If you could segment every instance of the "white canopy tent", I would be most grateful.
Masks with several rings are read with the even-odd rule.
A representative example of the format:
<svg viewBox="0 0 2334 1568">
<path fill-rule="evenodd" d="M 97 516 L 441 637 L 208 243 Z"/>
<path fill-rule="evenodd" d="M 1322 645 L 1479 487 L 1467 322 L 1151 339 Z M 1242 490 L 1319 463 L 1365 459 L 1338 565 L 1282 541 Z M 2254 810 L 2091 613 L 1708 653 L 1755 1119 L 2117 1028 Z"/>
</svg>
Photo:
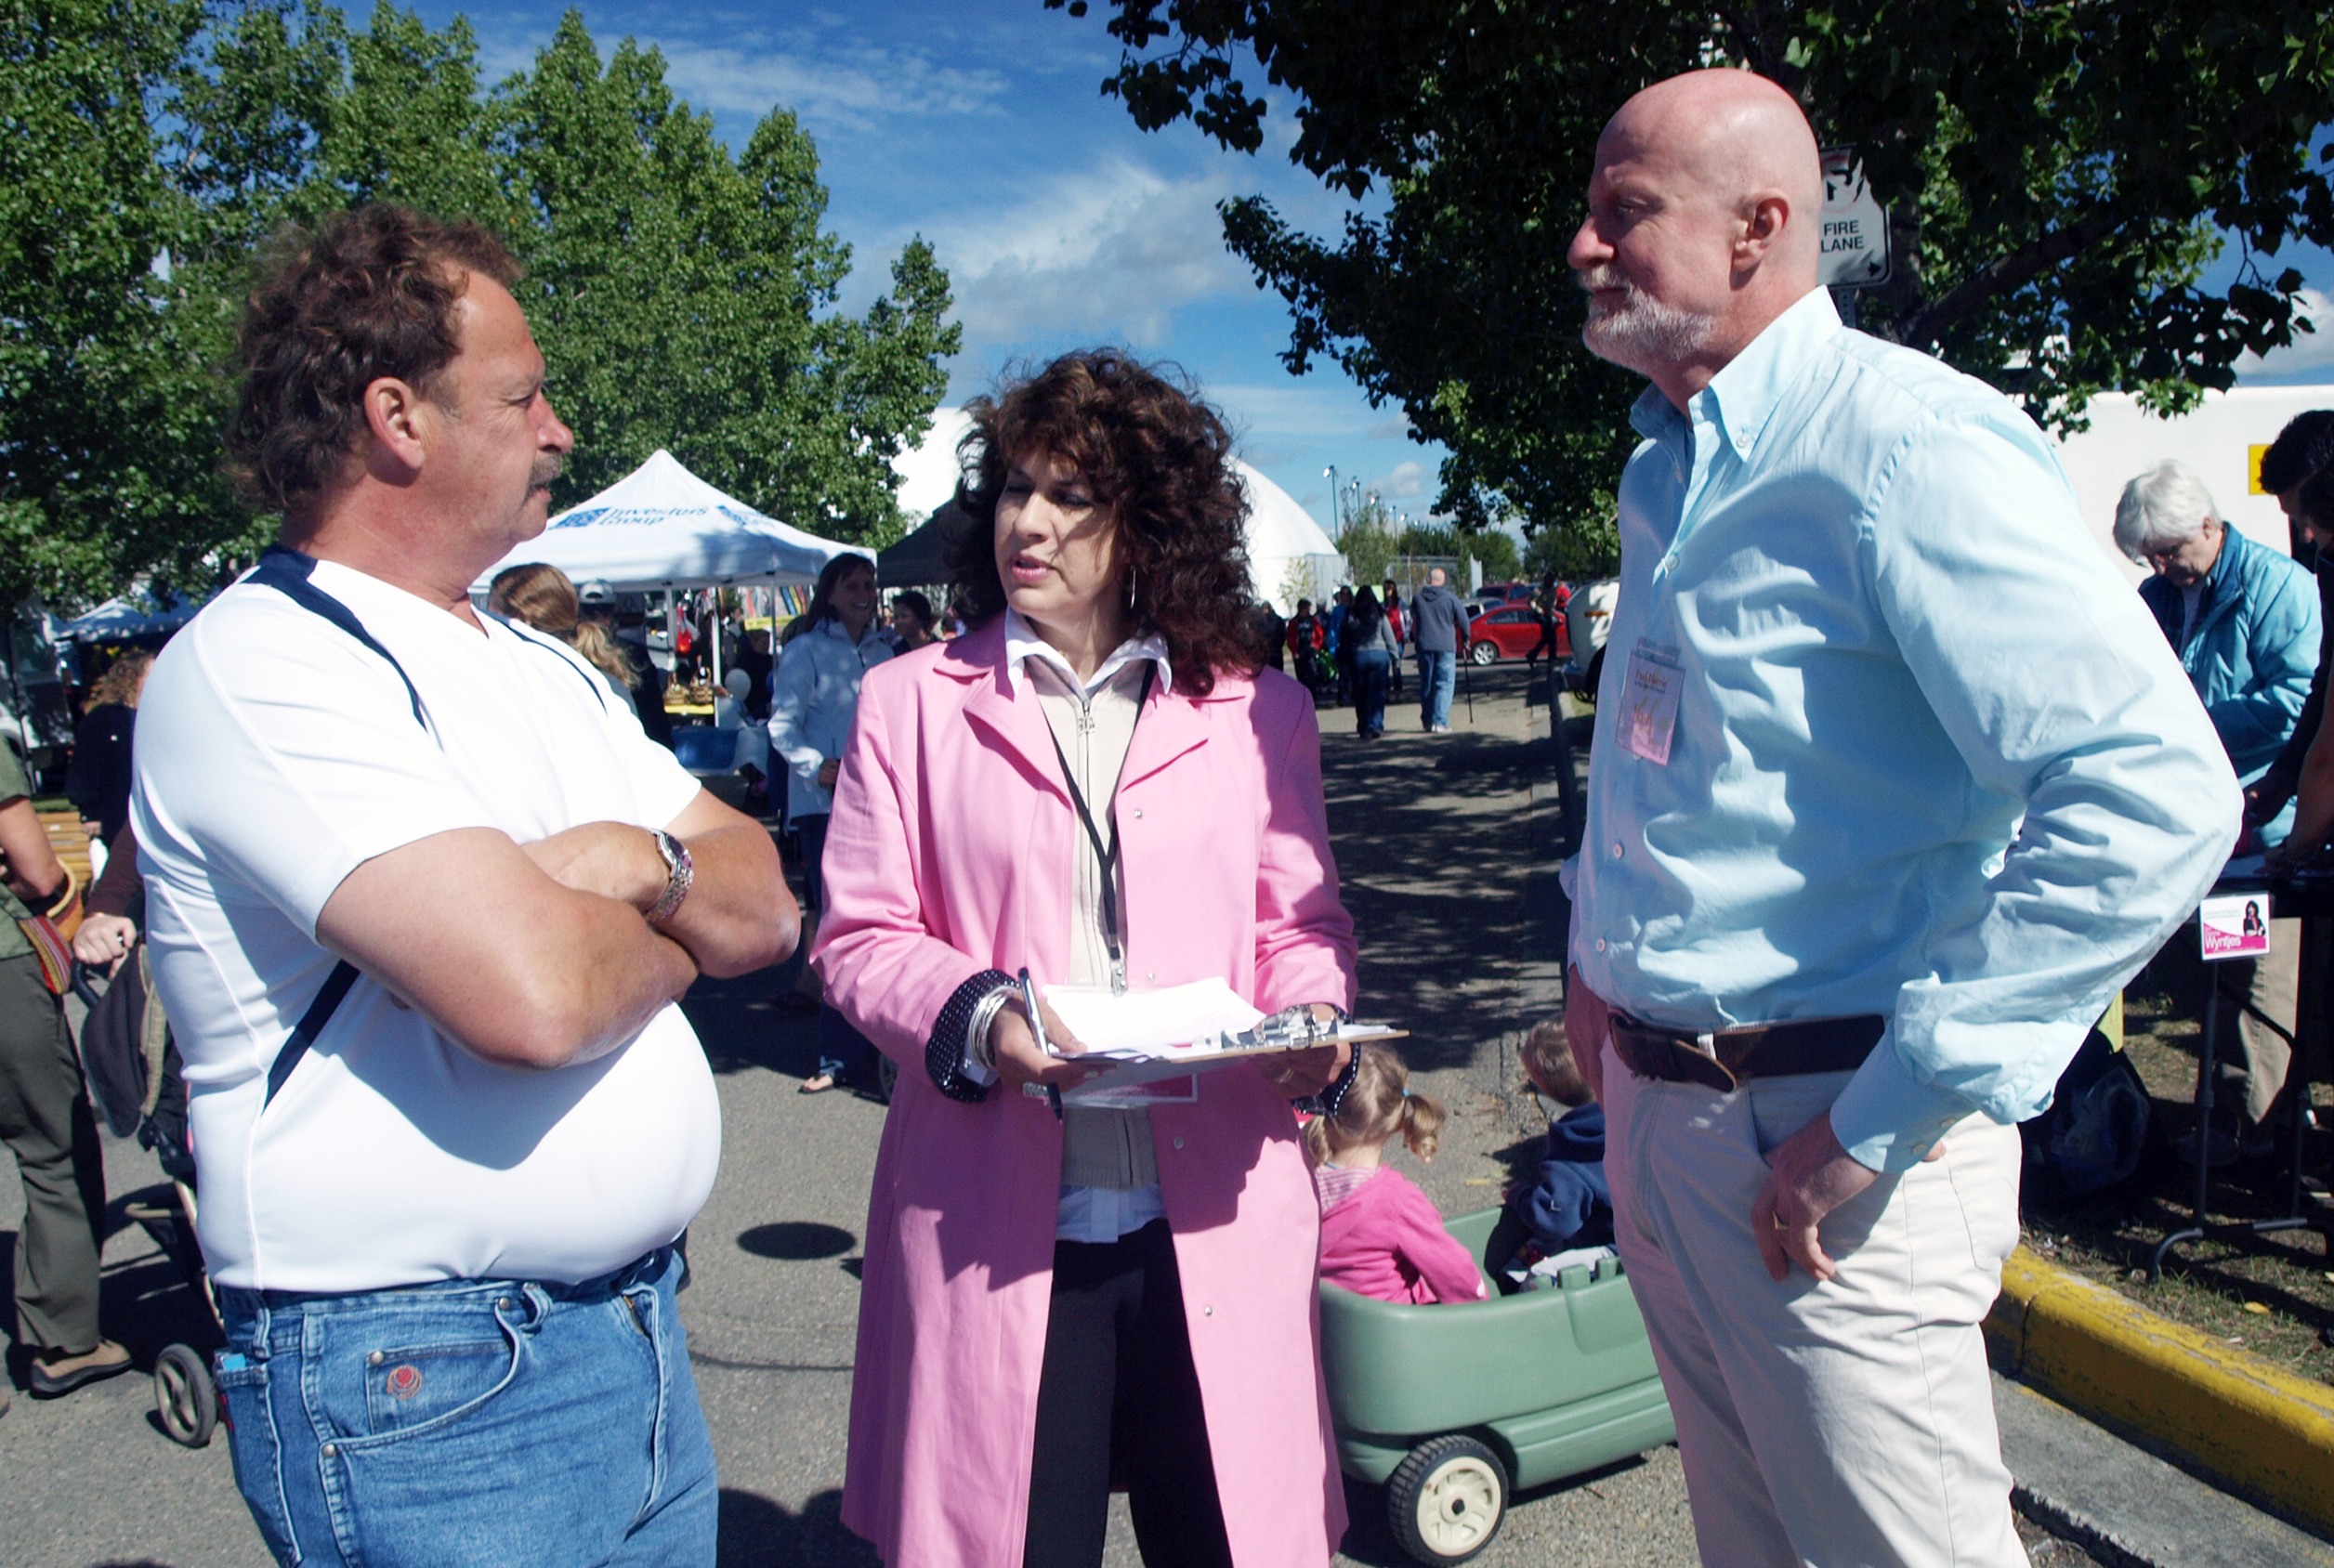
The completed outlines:
<svg viewBox="0 0 2334 1568">
<path fill-rule="evenodd" d="M 183 626 L 202 607 L 202 602 L 175 595 L 167 604 L 156 600 L 150 593 L 142 590 L 110 600 L 79 617 L 57 623 L 51 635 L 86 641 L 124 641 L 169 634 Z"/>
<path fill-rule="evenodd" d="M 1325 603 L 1346 575 L 1346 562 L 1317 520 L 1285 490 L 1242 462 L 1237 465 L 1248 489 L 1250 508 L 1246 536 L 1254 596 L 1271 603 L 1282 617 L 1292 615 L 1298 596 Z"/>
<path fill-rule="evenodd" d="M 1293 578 L 1307 578 L 1302 595 L 1321 599 L 1343 579 L 1346 564 L 1317 520 L 1281 487 L 1245 463 L 1235 460 L 1235 467 L 1248 490 L 1250 507 L 1247 529 L 1252 591 L 1258 599 L 1271 602 L 1283 616 L 1292 613 L 1294 596 L 1287 591 Z M 917 447 L 895 459 L 893 466 L 901 480 L 899 499 L 902 509 L 912 516 L 928 516 L 953 498 L 959 476 L 957 447 L 972 422 L 961 407 L 938 410 L 930 431 Z"/>
<path fill-rule="evenodd" d="M 660 448 L 642 465 L 606 490 L 551 519 L 544 534 L 515 548 L 474 584 L 473 595 L 483 599 L 495 574 L 515 566 L 542 562 L 557 567 L 576 582 L 603 581 L 617 592 L 671 591 L 741 582 L 778 584 L 811 582 L 830 559 L 855 547 L 816 536 L 767 516 L 688 472 L 669 451 Z"/>
</svg>

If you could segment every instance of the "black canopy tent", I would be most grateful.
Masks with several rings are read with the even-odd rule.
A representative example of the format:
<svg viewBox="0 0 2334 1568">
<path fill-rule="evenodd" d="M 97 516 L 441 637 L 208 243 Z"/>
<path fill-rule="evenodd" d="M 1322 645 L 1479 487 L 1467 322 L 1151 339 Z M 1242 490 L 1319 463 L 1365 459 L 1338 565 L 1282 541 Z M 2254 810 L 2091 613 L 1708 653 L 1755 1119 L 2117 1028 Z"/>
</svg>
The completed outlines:
<svg viewBox="0 0 2334 1568">
<path fill-rule="evenodd" d="M 971 519 L 952 499 L 934 513 L 930 520 L 877 555 L 878 581 L 886 588 L 940 585 L 951 580 L 948 557 L 951 546 L 962 530 L 971 525 Z"/>
</svg>

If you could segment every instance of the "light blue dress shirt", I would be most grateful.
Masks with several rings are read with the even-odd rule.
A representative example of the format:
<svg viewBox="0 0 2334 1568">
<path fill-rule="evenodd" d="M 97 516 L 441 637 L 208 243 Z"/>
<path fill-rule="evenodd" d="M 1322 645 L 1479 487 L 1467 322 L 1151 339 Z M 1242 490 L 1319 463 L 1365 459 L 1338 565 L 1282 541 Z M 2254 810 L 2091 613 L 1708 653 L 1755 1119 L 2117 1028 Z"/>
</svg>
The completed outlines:
<svg viewBox="0 0 2334 1568">
<path fill-rule="evenodd" d="M 2036 1114 L 2106 1001 L 2196 907 L 2237 837 L 2240 792 L 2210 723 L 2153 620 L 2082 526 L 2072 491 L 2041 432 L 1998 392 L 1926 357 L 1844 328 L 1820 288 L 1773 322 L 1680 412 L 1651 389 L 1632 414 L 1643 437 L 1618 493 L 1622 577 L 1602 681 L 1572 936 L 1573 960 L 1596 993 L 1649 1023 L 1699 1031 L 1790 1019 L 1879 1013 L 1890 1027 L 1831 1109 L 1836 1136 L 1866 1166 L 1900 1171 L 1973 1109 L 2006 1124 Z M 1634 689 L 1637 746 L 1624 744 Z"/>
</svg>

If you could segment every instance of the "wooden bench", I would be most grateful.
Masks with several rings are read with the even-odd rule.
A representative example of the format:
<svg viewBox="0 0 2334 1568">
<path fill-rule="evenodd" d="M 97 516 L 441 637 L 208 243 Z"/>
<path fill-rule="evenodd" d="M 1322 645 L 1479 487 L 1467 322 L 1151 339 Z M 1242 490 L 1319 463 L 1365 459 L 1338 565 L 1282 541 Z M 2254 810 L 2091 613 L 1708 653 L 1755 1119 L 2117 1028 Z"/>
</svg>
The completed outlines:
<svg viewBox="0 0 2334 1568">
<path fill-rule="evenodd" d="M 70 870 L 85 892 L 94 880 L 89 851 L 90 840 L 82 828 L 82 819 L 77 810 L 68 808 L 59 810 L 40 810 L 37 815 L 57 857 Z"/>
</svg>

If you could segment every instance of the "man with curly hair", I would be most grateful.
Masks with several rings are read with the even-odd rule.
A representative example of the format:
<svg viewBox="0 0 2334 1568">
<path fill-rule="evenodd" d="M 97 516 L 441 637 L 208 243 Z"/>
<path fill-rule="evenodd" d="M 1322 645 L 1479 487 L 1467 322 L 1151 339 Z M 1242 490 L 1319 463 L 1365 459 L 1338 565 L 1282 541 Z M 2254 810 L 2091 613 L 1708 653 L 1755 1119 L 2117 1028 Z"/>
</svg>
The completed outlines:
<svg viewBox="0 0 2334 1568">
<path fill-rule="evenodd" d="M 786 954 L 798 926 L 767 832 L 702 791 L 565 643 L 472 609 L 471 583 L 545 524 L 549 487 L 574 438 L 552 410 L 509 254 L 481 229 L 372 204 L 289 237 L 268 260 L 246 305 L 231 456 L 256 504 L 282 517 L 279 542 L 183 631 L 155 664 L 141 718 L 133 816 L 149 887 L 152 965 L 186 1063 L 204 1250 L 228 1337 L 217 1364 L 240 1485 L 269 1548 L 282 1563 L 712 1563 L 717 1506 L 713 1457 L 675 1306 L 678 1237 L 711 1189 L 719 1146 L 718 1104 L 702 1048 L 675 1003 L 700 973 L 736 975 Z"/>
</svg>

